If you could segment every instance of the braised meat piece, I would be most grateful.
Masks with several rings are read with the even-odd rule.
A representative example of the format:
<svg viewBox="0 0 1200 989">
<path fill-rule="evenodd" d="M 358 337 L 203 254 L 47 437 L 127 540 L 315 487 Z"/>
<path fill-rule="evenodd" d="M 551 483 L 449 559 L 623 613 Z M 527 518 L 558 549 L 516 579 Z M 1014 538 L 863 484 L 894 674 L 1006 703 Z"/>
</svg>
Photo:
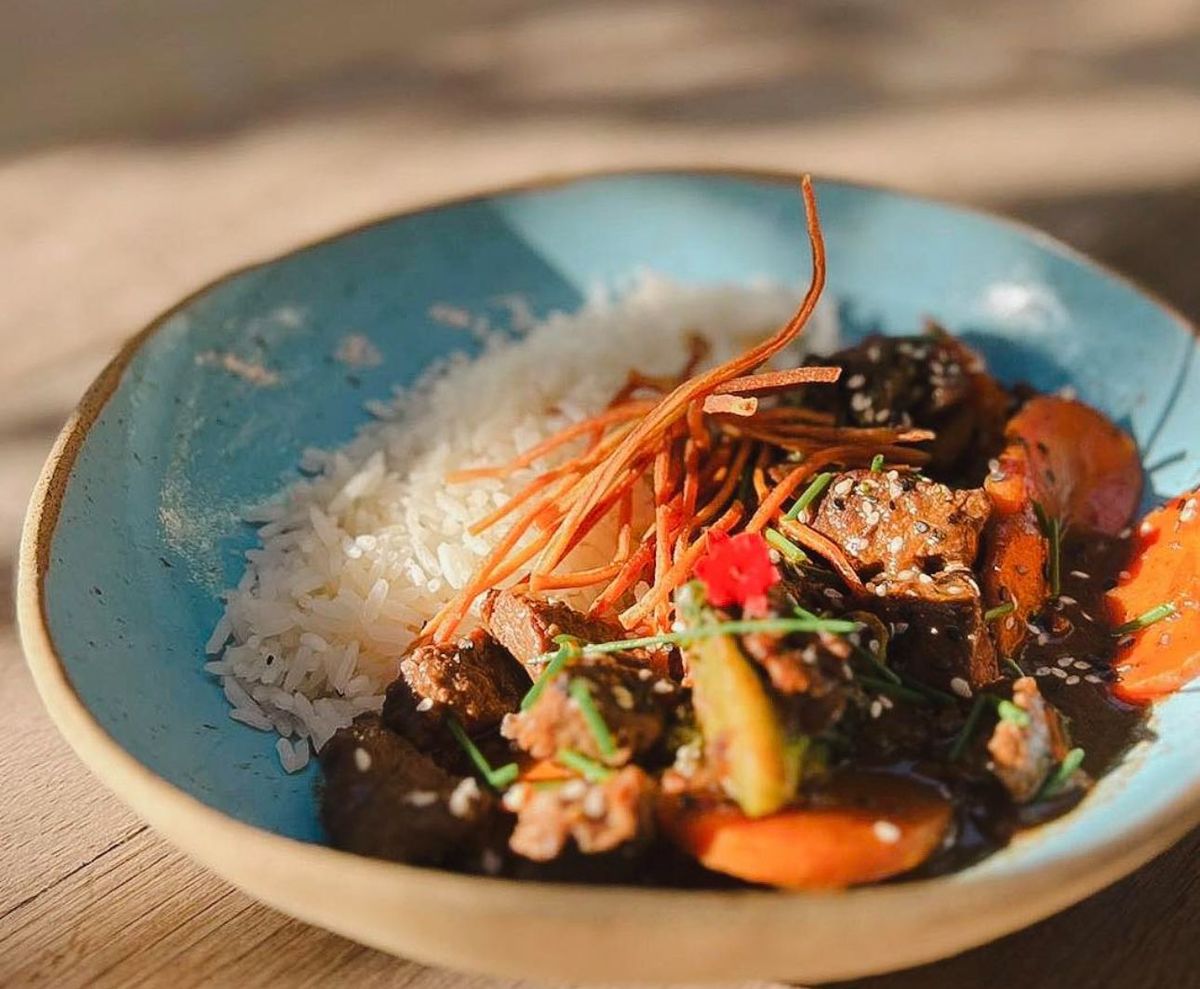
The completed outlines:
<svg viewBox="0 0 1200 989">
<path fill-rule="evenodd" d="M 554 787 L 537 788 L 530 784 L 519 784 L 509 790 L 504 799 L 505 807 L 517 813 L 517 823 L 509 842 L 512 851 L 528 859 L 543 862 L 556 858 L 573 838 L 577 850 L 588 855 L 608 852 L 630 843 L 648 841 L 653 833 L 653 807 L 656 787 L 652 779 L 636 766 L 626 766 L 602 781 L 590 783 L 582 779 L 572 779 Z"/>
<path fill-rule="evenodd" d="M 1058 713 L 1043 700 L 1034 678 L 1024 677 L 1014 681 L 1012 703 L 1025 714 L 1025 723 L 1003 719 L 999 720 L 988 744 L 992 770 L 1017 803 L 1026 803 L 1036 797 L 1052 769 L 1067 752 L 1066 738 Z"/>
<path fill-rule="evenodd" d="M 1010 397 L 986 372 L 979 356 L 934 323 L 925 335 L 902 337 L 874 336 L 818 362 L 843 368 L 839 383 L 804 390 L 805 404 L 834 414 L 839 424 L 862 427 L 911 426 L 933 429 L 938 435 L 931 447 L 934 468 L 941 470 L 956 468 L 966 476 L 983 475 L 979 467 L 1001 447 L 1004 423 L 1010 407 Z"/>
<path fill-rule="evenodd" d="M 506 590 L 492 590 L 485 598 L 482 609 L 484 624 L 492 636 L 525 666 L 531 676 L 536 678 L 542 668 L 538 660 L 557 649 L 554 639 L 561 635 L 570 635 L 586 643 L 600 643 L 616 641 L 629 637 L 626 631 L 619 623 L 588 616 L 561 602 L 550 601 Z M 621 654 L 631 662 L 649 667 L 661 676 L 678 676 L 678 651 L 639 651 Z"/>
<path fill-rule="evenodd" d="M 999 676 L 995 653 L 983 619 L 980 591 L 971 571 L 991 509 L 990 498 L 980 489 L 954 489 L 909 471 L 876 472 L 857 470 L 839 474 L 813 512 L 812 526 L 840 545 L 874 597 L 862 605 L 907 633 L 896 637 L 891 655 L 898 664 L 931 683 L 950 688 L 960 678 L 971 688 L 979 688 Z"/>
<path fill-rule="evenodd" d="M 570 749 L 613 765 L 621 765 L 654 746 L 663 734 L 667 713 L 681 692 L 674 682 L 654 676 L 649 669 L 635 667 L 610 657 L 588 657 L 570 667 L 546 684 L 536 702 L 528 710 L 506 716 L 501 726 L 502 734 L 536 759 L 549 759 L 563 749 Z M 585 689 L 616 744 L 616 752 L 607 757 L 603 756 L 583 710 L 572 694 L 573 684 L 575 690 Z"/>
<path fill-rule="evenodd" d="M 781 636 L 765 633 L 751 633 L 741 637 L 742 648 L 762 669 L 781 700 L 783 709 L 796 730 L 804 734 L 816 734 L 833 724 L 840 718 L 847 702 L 849 681 L 846 674 L 850 651 L 846 639 L 824 633 Z"/>
<path fill-rule="evenodd" d="M 484 623 L 491 635 L 536 677 L 539 671 L 537 659 L 558 649 L 553 639 L 560 635 L 571 635 L 584 642 L 599 643 L 626 638 L 624 630 L 619 624 L 591 618 L 560 602 L 548 601 L 505 590 L 493 591 L 486 596 L 482 609 Z"/>
<path fill-rule="evenodd" d="M 527 674 L 505 649 L 481 629 L 453 644 L 419 646 L 401 660 L 399 677 L 389 686 L 383 710 L 383 718 L 386 724 L 425 749 L 444 739 L 443 727 L 447 715 L 453 715 L 470 735 L 478 735 L 496 727 L 505 714 L 516 710 L 531 682 Z"/>
<path fill-rule="evenodd" d="M 972 690 L 980 689 L 1000 677 L 998 661 L 984 618 L 979 588 L 969 570 L 957 569 L 933 575 L 923 574 L 903 582 L 877 583 L 874 590 L 885 594 L 867 605 L 892 626 L 894 633 L 889 645 L 889 660 L 924 682 L 963 695 L 961 680 Z"/>
<path fill-rule="evenodd" d="M 978 553 L 980 536 L 991 512 L 991 501 L 982 489 L 955 489 L 927 479 L 911 470 L 879 472 L 853 470 L 837 475 L 819 504 L 811 525 L 839 545 L 864 579 L 884 577 L 902 581 L 914 579 L 918 573 L 932 574 L 952 567 L 970 568 Z"/>
<path fill-rule="evenodd" d="M 381 723 L 377 716 L 367 714 L 336 733 L 319 755 L 325 779 L 321 794 L 321 818 L 334 846 L 359 854 L 423 865 L 448 865 L 476 870 L 485 866 L 489 857 L 496 861 L 494 847 L 502 847 L 504 828 L 495 798 L 470 777 L 459 777 L 445 772 L 407 740 Z"/>
</svg>

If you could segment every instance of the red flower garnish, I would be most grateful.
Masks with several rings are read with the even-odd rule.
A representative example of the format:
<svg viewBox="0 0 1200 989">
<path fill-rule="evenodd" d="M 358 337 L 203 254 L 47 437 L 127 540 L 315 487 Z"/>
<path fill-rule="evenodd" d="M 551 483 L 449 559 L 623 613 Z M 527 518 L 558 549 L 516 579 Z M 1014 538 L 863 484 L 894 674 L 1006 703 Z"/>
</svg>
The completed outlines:
<svg viewBox="0 0 1200 989">
<path fill-rule="evenodd" d="M 695 565 L 695 576 L 705 584 L 708 602 L 717 607 L 725 607 L 735 604 L 740 605 L 745 613 L 760 614 L 766 611 L 766 595 L 770 588 L 780 580 L 780 573 L 771 561 L 769 546 L 763 537 L 756 533 L 744 532 L 732 537 L 723 532 L 715 532 L 710 536 L 708 552 Z"/>
</svg>

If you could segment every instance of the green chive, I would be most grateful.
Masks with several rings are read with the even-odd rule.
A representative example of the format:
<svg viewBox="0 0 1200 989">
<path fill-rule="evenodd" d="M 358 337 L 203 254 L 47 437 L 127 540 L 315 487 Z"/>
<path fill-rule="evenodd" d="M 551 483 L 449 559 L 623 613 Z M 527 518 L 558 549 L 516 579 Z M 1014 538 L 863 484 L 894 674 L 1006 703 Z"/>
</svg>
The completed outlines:
<svg viewBox="0 0 1200 989">
<path fill-rule="evenodd" d="M 834 634 L 847 634 L 861 628 L 860 623 L 843 619 L 830 619 L 813 616 L 804 617 L 743 620 L 736 620 L 699 625 L 690 629 L 639 638 L 583 645 L 582 652 L 589 655 L 600 655 L 662 645 L 675 645 L 722 635 L 739 635 L 759 632 L 781 634 L 796 632 L 826 632 Z"/>
<path fill-rule="evenodd" d="M 569 684 L 569 694 L 579 708 L 602 756 L 606 758 L 611 757 L 616 751 L 616 746 L 609 729 L 594 701 L 588 681 L 579 677 L 574 677 Z"/>
<path fill-rule="evenodd" d="M 1049 577 L 1051 595 L 1058 596 L 1061 591 L 1061 554 L 1062 526 L 1060 521 L 1056 518 L 1049 520 L 1050 530 L 1050 548 Z"/>
<path fill-rule="evenodd" d="M 978 694 L 964 724 L 956 738 L 950 752 L 950 761 L 957 761 L 965 751 L 967 745 L 974 732 L 989 698 L 987 694 Z"/>
<path fill-rule="evenodd" d="M 1012 659 L 1007 657 L 1002 660 L 1013 672 L 1017 678 L 1021 678 L 1025 676 L 1025 673 L 1018 663 Z"/>
<path fill-rule="evenodd" d="M 546 665 L 530 689 L 523 698 L 520 704 L 520 711 L 527 711 L 535 704 L 548 683 L 552 680 L 570 663 L 578 659 L 582 653 L 581 645 L 578 640 L 568 636 L 559 636 L 554 641 L 560 646 L 555 652 L 542 657 L 547 659 Z"/>
<path fill-rule="evenodd" d="M 1147 611 L 1138 617 L 1119 626 L 1113 630 L 1113 635 L 1120 636 L 1141 630 L 1175 614 L 1177 610 L 1175 605 L 1171 603 L 1163 603 Z"/>
<path fill-rule="evenodd" d="M 878 692 L 917 704 L 924 705 L 929 703 L 928 698 L 918 691 L 914 689 L 894 683 L 889 680 L 879 678 L 868 675 L 858 674 L 855 679 L 861 684 Z"/>
<path fill-rule="evenodd" d="M 997 705 L 997 713 L 1000 719 L 1014 724 L 1020 727 L 1027 727 L 1030 723 L 1030 717 L 1027 712 L 1009 700 L 1000 700 Z"/>
<path fill-rule="evenodd" d="M 520 773 L 516 763 L 510 763 L 495 769 L 491 767 L 486 758 L 466 732 L 457 718 L 451 715 L 447 720 L 447 724 L 452 734 L 486 782 L 495 789 L 502 790 L 514 781 Z"/>
<path fill-rule="evenodd" d="M 1040 502 L 1034 501 L 1032 504 L 1038 523 L 1043 535 L 1049 537 L 1050 533 L 1050 523 L 1049 518 L 1044 508 Z"/>
<path fill-rule="evenodd" d="M 900 676 L 867 649 L 857 645 L 854 650 L 871 665 L 873 669 L 890 682 L 896 685 L 901 685 L 903 682 Z"/>
<path fill-rule="evenodd" d="M 1035 799 L 1044 799 L 1056 795 L 1069 781 L 1071 777 L 1081 765 L 1085 755 L 1084 749 L 1076 747 L 1069 751 L 1053 774 L 1046 780 Z"/>
<path fill-rule="evenodd" d="M 1008 615 L 1015 611 L 1015 603 L 1010 600 L 986 611 L 983 616 L 985 621 L 992 621 L 998 618 Z"/>
<path fill-rule="evenodd" d="M 778 551 L 789 563 L 798 564 L 805 562 L 809 559 L 804 550 L 775 529 L 767 528 L 764 534 L 766 541 Z"/>
<path fill-rule="evenodd" d="M 906 676 L 903 681 L 907 687 L 920 693 L 925 697 L 943 706 L 957 705 L 958 700 L 956 696 L 929 686 L 919 681 Z"/>
<path fill-rule="evenodd" d="M 579 773 L 583 778 L 592 783 L 602 782 L 612 777 L 612 770 L 598 762 L 576 751 L 569 749 L 561 749 L 554 758 L 562 765 Z"/>
<path fill-rule="evenodd" d="M 883 454 L 876 454 L 872 459 L 870 466 L 870 471 L 874 473 L 882 472 L 885 461 Z"/>
<path fill-rule="evenodd" d="M 830 472 L 822 472 L 816 476 L 786 514 L 785 518 L 791 520 L 796 518 L 817 499 L 833 480 L 834 475 Z"/>
</svg>

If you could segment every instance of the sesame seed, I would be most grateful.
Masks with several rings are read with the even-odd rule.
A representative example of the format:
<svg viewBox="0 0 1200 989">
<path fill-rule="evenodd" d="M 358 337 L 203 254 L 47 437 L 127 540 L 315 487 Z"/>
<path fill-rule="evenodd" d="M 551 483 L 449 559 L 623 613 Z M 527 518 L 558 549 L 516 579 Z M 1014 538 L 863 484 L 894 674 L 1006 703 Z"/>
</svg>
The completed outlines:
<svg viewBox="0 0 1200 989">
<path fill-rule="evenodd" d="M 1090 579 L 1090 574 L 1086 572 L 1079 570 L 1071 570 L 1070 575 L 1082 580 L 1086 580 Z"/>
<path fill-rule="evenodd" d="M 880 423 L 887 421 L 891 414 L 891 410 L 885 408 L 877 411 L 874 416 L 875 422 Z"/>
<path fill-rule="evenodd" d="M 886 582 L 881 582 L 875 586 L 874 591 L 875 595 L 879 597 L 883 597 L 887 596 L 888 586 Z"/>
<path fill-rule="evenodd" d="M 877 840 L 885 844 L 895 844 L 901 839 L 901 831 L 899 827 L 890 821 L 882 820 L 876 820 L 873 826 L 873 832 Z"/>
<path fill-rule="evenodd" d="M 356 747 L 353 754 L 355 765 L 360 772 L 367 772 L 370 768 L 372 764 L 372 758 L 369 752 L 365 749 L 361 747 Z"/>
<path fill-rule="evenodd" d="M 950 688 L 956 695 L 965 699 L 969 698 L 973 695 L 970 687 L 966 680 L 960 677 L 953 677 L 950 682 Z"/>
<path fill-rule="evenodd" d="M 502 803 L 505 808 L 512 812 L 519 811 L 524 804 L 530 792 L 528 784 L 520 783 L 509 788 L 504 794 L 502 798 Z"/>
<path fill-rule="evenodd" d="M 647 681 L 652 678 L 653 672 L 648 668 L 638 668 L 637 675 L 640 681 Z"/>
<path fill-rule="evenodd" d="M 850 402 L 851 410 L 858 412 L 862 412 L 867 410 L 871 407 L 872 403 L 870 396 L 865 393 L 859 392 L 852 395 Z"/>
<path fill-rule="evenodd" d="M 590 819 L 595 820 L 603 818 L 607 810 L 607 801 L 604 791 L 600 788 L 592 788 L 587 794 L 582 803 L 583 814 Z"/>
<path fill-rule="evenodd" d="M 466 777 L 455 787 L 448 800 L 448 809 L 453 816 L 464 819 L 469 813 L 472 806 L 481 796 L 478 784 L 473 777 Z"/>
<path fill-rule="evenodd" d="M 438 800 L 438 795 L 436 791 L 415 790 L 408 793 L 404 798 L 404 802 L 419 808 L 430 806 Z"/>
<path fill-rule="evenodd" d="M 623 685 L 617 684 L 612 687 L 611 692 L 617 704 L 622 710 L 629 711 L 633 709 L 635 704 L 633 694 Z"/>
<path fill-rule="evenodd" d="M 844 597 L 837 589 L 830 587 L 826 587 L 823 592 L 825 596 L 831 600 L 839 601 Z"/>
<path fill-rule="evenodd" d="M 416 711 L 423 713 L 432 709 L 434 705 L 433 698 L 427 697 L 421 700 L 416 706 Z"/>
<path fill-rule="evenodd" d="M 849 493 L 853 486 L 853 480 L 850 478 L 843 478 L 834 485 L 831 492 L 836 495 L 845 495 Z"/>
<path fill-rule="evenodd" d="M 879 718 L 882 713 L 883 708 L 881 702 L 877 699 L 871 702 L 869 709 L 870 715 L 873 719 Z"/>
<path fill-rule="evenodd" d="M 1077 675 L 1072 674 L 1066 677 L 1065 682 L 1068 685 L 1074 685 L 1079 683 L 1081 678 Z"/>
<path fill-rule="evenodd" d="M 1035 677 L 1044 677 L 1049 676 L 1052 672 L 1051 668 L 1046 666 L 1040 666 L 1035 671 Z"/>
<path fill-rule="evenodd" d="M 1066 595 L 1060 595 L 1058 599 L 1061 604 L 1070 606 L 1078 603 L 1076 599 Z"/>
<path fill-rule="evenodd" d="M 1089 683 L 1098 684 L 1103 682 L 1102 678 L 1093 673 L 1085 675 L 1084 680 Z"/>
<path fill-rule="evenodd" d="M 1090 662 L 1080 660 L 1073 663 L 1073 667 L 1078 670 L 1083 671 L 1089 670 L 1093 667 Z"/>
<path fill-rule="evenodd" d="M 932 625 L 929 629 L 929 634 L 935 636 L 939 634 L 939 631 L 937 627 L 932 627 Z"/>
<path fill-rule="evenodd" d="M 657 694 L 666 694 L 674 692 L 675 688 L 674 684 L 668 680 L 660 679 L 655 682 L 652 688 L 653 692 Z"/>
<path fill-rule="evenodd" d="M 865 375 L 858 373 L 851 376 L 846 382 L 846 387 L 852 390 L 856 390 L 864 386 L 866 382 Z"/>
<path fill-rule="evenodd" d="M 909 629 L 909 622 L 900 621 L 892 623 L 892 634 L 899 635 L 903 634 Z"/>
<path fill-rule="evenodd" d="M 577 800 L 585 796 L 588 790 L 588 785 L 583 779 L 572 779 L 562 786 L 560 790 L 560 796 L 563 801 L 572 801 Z"/>
<path fill-rule="evenodd" d="M 1066 679 L 1068 675 L 1065 670 L 1056 667 L 1050 669 L 1050 673 L 1054 676 L 1060 679 Z"/>
<path fill-rule="evenodd" d="M 1064 668 L 1071 666 L 1074 661 L 1074 657 L 1068 656 L 1058 658 L 1057 665 Z"/>
<path fill-rule="evenodd" d="M 887 547 L 889 552 L 894 554 L 899 552 L 902 549 L 904 541 L 902 536 L 895 536 L 888 542 Z"/>
</svg>

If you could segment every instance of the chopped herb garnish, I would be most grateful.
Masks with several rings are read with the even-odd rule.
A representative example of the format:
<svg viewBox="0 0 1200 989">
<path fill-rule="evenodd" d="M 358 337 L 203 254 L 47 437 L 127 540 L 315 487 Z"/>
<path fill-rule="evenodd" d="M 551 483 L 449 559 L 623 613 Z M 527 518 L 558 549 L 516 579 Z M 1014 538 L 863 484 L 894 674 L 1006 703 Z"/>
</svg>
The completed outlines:
<svg viewBox="0 0 1200 989">
<path fill-rule="evenodd" d="M 984 708 L 990 699 L 987 694 L 978 694 L 961 729 L 956 737 L 950 752 L 950 761 L 957 761 L 965 751 L 966 747 L 975 731 Z"/>
<path fill-rule="evenodd" d="M 929 699 L 919 691 L 892 681 L 868 675 L 859 674 L 855 677 L 859 683 L 880 693 L 921 705 L 929 704 Z"/>
<path fill-rule="evenodd" d="M 870 465 L 870 471 L 874 473 L 882 472 L 885 461 L 884 454 L 876 454 L 872 459 Z"/>
<path fill-rule="evenodd" d="M 1113 630 L 1113 635 L 1120 636 L 1141 630 L 1175 614 L 1177 610 L 1173 603 L 1163 603 L 1147 611 L 1138 617 L 1119 626 Z"/>
<path fill-rule="evenodd" d="M 1077 747 L 1070 750 L 1057 768 L 1048 778 L 1037 795 L 1035 799 L 1044 799 L 1055 795 L 1061 791 L 1081 765 L 1085 755 L 1084 750 Z"/>
<path fill-rule="evenodd" d="M 774 548 L 789 562 L 795 564 L 806 562 L 809 558 L 804 550 L 774 528 L 767 528 L 764 533 L 765 540 Z"/>
<path fill-rule="evenodd" d="M 1061 591 L 1061 548 L 1063 528 L 1060 520 L 1049 516 L 1040 502 L 1034 501 L 1033 506 L 1041 531 L 1049 541 L 1049 557 L 1047 573 L 1051 594 L 1055 596 L 1059 595 Z"/>
<path fill-rule="evenodd" d="M 590 783 L 604 782 L 612 776 L 612 770 L 598 762 L 574 750 L 568 749 L 561 749 L 555 757 L 555 761 L 566 767 L 575 771 Z"/>
<path fill-rule="evenodd" d="M 1003 660 L 1004 664 L 1010 669 L 1017 678 L 1021 678 L 1025 676 L 1025 672 L 1017 662 L 1011 658 L 1005 657 Z"/>
<path fill-rule="evenodd" d="M 854 650 L 867 661 L 876 672 L 892 683 L 898 685 L 903 683 L 902 678 L 894 671 L 868 650 L 858 645 Z"/>
<path fill-rule="evenodd" d="M 997 705 L 997 714 L 1000 719 L 1014 724 L 1020 727 L 1027 727 L 1030 723 L 1030 717 L 1028 713 L 1009 700 L 1000 700 Z"/>
<path fill-rule="evenodd" d="M 992 621 L 1010 614 L 1015 611 L 1015 603 L 1011 601 L 1007 601 L 984 612 L 984 621 Z"/>
<path fill-rule="evenodd" d="M 577 660 L 582 654 L 582 644 L 574 637 L 564 635 L 554 638 L 559 647 L 555 652 L 540 658 L 546 659 L 546 665 L 530 689 L 523 698 L 520 704 L 520 711 L 527 711 L 535 704 L 548 683 L 556 677 L 568 664 Z"/>
<path fill-rule="evenodd" d="M 578 676 L 571 680 L 569 687 L 569 694 L 579 708 L 602 756 L 606 758 L 611 757 L 616 751 L 616 746 L 610 731 L 592 696 L 588 681 Z"/>
<path fill-rule="evenodd" d="M 822 472 L 816 476 L 786 514 L 785 518 L 791 520 L 795 519 L 817 499 L 833 480 L 834 474 L 830 472 Z"/>
<path fill-rule="evenodd" d="M 497 790 L 502 790 L 516 780 L 519 773 L 519 768 L 516 763 L 509 763 L 495 769 L 491 767 L 486 758 L 466 732 L 457 718 L 451 715 L 447 720 L 447 724 L 454 738 L 463 749 L 477 770 L 490 786 Z"/>
<path fill-rule="evenodd" d="M 722 635 L 740 635 L 753 633 L 786 634 L 797 632 L 826 632 L 834 634 L 847 634 L 861 628 L 860 623 L 844 619 L 822 618 L 808 614 L 804 616 L 746 620 L 735 620 L 698 625 L 690 629 L 637 638 L 581 645 L 581 654 L 599 655 L 665 645 L 677 645 Z M 539 681 L 551 671 L 548 665 Z M 558 653 L 547 654 L 557 658 Z"/>
<path fill-rule="evenodd" d="M 1051 595 L 1058 596 L 1061 592 L 1061 561 L 1062 525 L 1059 519 L 1049 519 L 1050 531 L 1049 535 L 1050 547 L 1049 570 L 1049 581 Z"/>
</svg>

